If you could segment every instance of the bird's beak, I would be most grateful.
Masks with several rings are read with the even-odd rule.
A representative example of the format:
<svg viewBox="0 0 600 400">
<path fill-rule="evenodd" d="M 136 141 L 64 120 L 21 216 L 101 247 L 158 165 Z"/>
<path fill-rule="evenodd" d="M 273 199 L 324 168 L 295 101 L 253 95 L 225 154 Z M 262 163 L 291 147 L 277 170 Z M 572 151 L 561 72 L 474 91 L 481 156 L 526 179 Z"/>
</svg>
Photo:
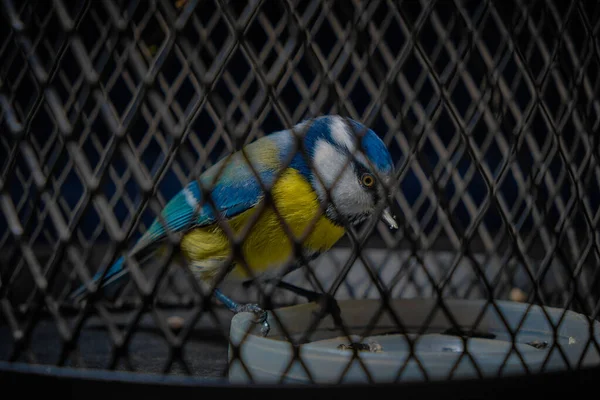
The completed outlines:
<svg viewBox="0 0 600 400">
<path fill-rule="evenodd" d="M 390 229 L 398 229 L 398 227 L 397 223 L 395 219 L 392 215 L 389 208 L 385 208 L 382 213 L 381 215 L 381 219 L 389 225 Z"/>
</svg>

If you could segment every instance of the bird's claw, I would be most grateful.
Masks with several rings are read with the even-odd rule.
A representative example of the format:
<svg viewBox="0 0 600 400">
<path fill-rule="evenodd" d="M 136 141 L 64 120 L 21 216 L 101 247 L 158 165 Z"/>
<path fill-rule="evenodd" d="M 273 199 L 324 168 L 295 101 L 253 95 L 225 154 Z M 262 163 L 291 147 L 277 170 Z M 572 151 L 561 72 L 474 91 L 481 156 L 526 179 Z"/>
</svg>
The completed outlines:
<svg viewBox="0 0 600 400">
<path fill-rule="evenodd" d="M 245 304 L 241 305 L 238 305 L 235 310 L 235 314 L 242 312 L 249 312 L 254 313 L 258 318 L 252 322 L 262 325 L 260 331 L 262 336 L 265 337 L 267 336 L 270 330 L 270 326 L 268 322 L 268 313 L 256 304 Z"/>
</svg>

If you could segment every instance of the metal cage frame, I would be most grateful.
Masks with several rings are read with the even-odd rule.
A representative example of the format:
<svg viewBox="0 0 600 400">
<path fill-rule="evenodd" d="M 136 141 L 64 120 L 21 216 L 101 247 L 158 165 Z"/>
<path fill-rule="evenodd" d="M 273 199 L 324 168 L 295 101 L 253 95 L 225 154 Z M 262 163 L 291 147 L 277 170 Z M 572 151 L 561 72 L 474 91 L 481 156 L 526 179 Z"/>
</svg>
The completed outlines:
<svg viewBox="0 0 600 400">
<path fill-rule="evenodd" d="M 159 278 L 146 282 L 137 262 L 130 263 L 135 289 L 108 305 L 99 293 L 81 309 L 64 302 L 69 291 L 109 265 L 143 233 L 174 193 L 224 156 L 267 134 L 322 114 L 337 114 L 355 119 L 379 134 L 395 160 L 397 176 L 391 189 L 401 228 L 393 233 L 375 219 L 350 232 L 335 251 L 310 261 L 293 278 L 294 284 L 312 286 L 339 299 L 378 299 L 390 313 L 389 298 L 438 298 L 438 310 L 449 314 L 444 298 L 482 299 L 500 315 L 496 300 L 509 300 L 576 311 L 594 322 L 600 312 L 600 145 L 597 133 L 600 129 L 600 4 L 581 1 L 391 1 L 251 0 L 246 2 L 182 0 L 26 1 L 3 0 L 0 47 L 0 336 L 7 346 L 0 346 L 1 365 L 41 362 L 33 349 L 36 335 L 55 345 L 49 364 L 68 367 L 86 366 L 79 336 L 92 313 L 105 332 L 110 354 L 97 369 L 131 369 L 128 349 L 147 311 L 166 345 L 161 371 L 193 375 L 202 367 L 185 360 L 183 348 L 198 321 L 209 317 L 225 339 L 229 317 L 201 290 L 190 290 L 185 271 L 170 269 L 173 253 L 153 272 Z M 276 307 L 297 303 L 303 296 L 258 288 L 236 293 L 239 300 L 259 298 Z M 184 325 L 166 315 L 173 310 L 192 314 Z M 122 311 L 131 317 L 124 332 L 119 328 Z M 560 345 L 553 343 L 549 352 L 565 357 Z M 555 335 L 564 316 L 557 322 L 546 317 Z M 600 354 L 600 345 L 592 338 L 586 346 Z"/>
</svg>

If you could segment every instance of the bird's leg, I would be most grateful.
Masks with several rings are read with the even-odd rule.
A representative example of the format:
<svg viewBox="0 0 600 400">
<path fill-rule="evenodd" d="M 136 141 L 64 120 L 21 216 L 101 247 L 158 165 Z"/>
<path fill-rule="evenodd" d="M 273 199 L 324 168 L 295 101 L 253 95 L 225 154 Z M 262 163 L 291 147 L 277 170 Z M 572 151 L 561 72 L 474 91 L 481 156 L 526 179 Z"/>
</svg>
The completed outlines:
<svg viewBox="0 0 600 400">
<path fill-rule="evenodd" d="M 337 302 L 334 297 L 327 293 L 320 293 L 302 288 L 280 280 L 275 280 L 275 286 L 282 289 L 288 290 L 296 294 L 305 298 L 310 302 L 315 302 L 320 306 L 322 314 L 330 314 L 334 320 L 335 324 L 339 327 L 342 324 L 341 319 L 341 311 Z"/>
<path fill-rule="evenodd" d="M 268 316 L 267 312 L 260 307 L 259 305 L 255 304 L 241 304 L 237 303 L 228 297 L 223 294 L 219 289 L 215 289 L 214 292 L 216 298 L 222 303 L 231 311 L 235 314 L 242 312 L 252 312 L 259 318 L 254 322 L 262 324 L 261 333 L 263 336 L 267 336 L 270 330 L 270 326 L 267 320 Z"/>
</svg>

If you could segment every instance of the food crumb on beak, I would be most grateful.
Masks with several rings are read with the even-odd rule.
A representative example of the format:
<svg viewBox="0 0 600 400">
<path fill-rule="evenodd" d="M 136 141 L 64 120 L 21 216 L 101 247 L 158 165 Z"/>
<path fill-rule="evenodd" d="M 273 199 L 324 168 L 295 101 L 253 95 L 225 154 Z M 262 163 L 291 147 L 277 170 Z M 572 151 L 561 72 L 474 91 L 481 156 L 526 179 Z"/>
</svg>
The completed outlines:
<svg viewBox="0 0 600 400">
<path fill-rule="evenodd" d="M 390 208 L 385 208 L 382 213 L 381 218 L 384 221 L 389 225 L 390 229 L 398 229 L 398 226 L 396 221 L 394 217 L 391 213 L 389 209 Z"/>
</svg>

